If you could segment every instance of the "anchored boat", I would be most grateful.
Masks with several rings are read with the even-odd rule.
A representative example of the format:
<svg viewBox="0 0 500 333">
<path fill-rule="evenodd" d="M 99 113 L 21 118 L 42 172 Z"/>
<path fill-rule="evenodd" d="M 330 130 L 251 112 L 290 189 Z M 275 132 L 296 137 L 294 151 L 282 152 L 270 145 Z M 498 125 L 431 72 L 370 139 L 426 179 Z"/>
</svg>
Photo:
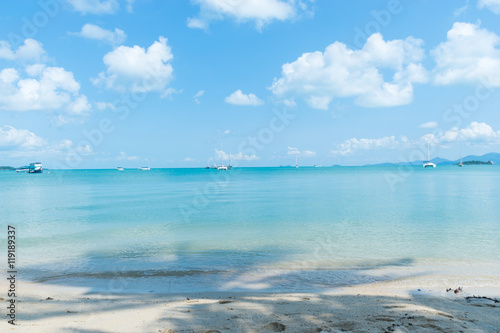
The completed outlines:
<svg viewBox="0 0 500 333">
<path fill-rule="evenodd" d="M 28 174 L 29 173 L 42 173 L 43 171 L 42 163 L 40 162 L 36 162 L 34 163 L 30 163 L 29 168 Z"/>
<path fill-rule="evenodd" d="M 424 161 L 423 164 L 423 168 L 427 168 L 430 167 L 435 168 L 436 166 L 436 164 L 435 164 L 430 161 L 429 148 L 429 141 L 428 144 L 428 154 L 427 158 L 428 157 L 427 161 Z"/>
</svg>

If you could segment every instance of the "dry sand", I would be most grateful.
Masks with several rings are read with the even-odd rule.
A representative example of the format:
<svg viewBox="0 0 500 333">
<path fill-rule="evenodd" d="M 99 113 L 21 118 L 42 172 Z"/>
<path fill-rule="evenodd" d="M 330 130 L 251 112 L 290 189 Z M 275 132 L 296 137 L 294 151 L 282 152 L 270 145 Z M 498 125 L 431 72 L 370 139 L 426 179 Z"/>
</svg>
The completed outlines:
<svg viewBox="0 0 500 333">
<path fill-rule="evenodd" d="M 500 332 L 500 303 L 484 298 L 469 298 L 473 295 L 498 298 L 500 288 L 494 287 L 484 288 L 463 286 L 463 291 L 457 294 L 452 291 L 446 293 L 446 288 L 459 286 L 422 286 L 420 291 L 398 281 L 388 282 L 333 289 L 323 293 L 296 293 L 216 292 L 173 294 L 115 294 L 89 293 L 86 289 L 20 282 L 18 288 L 20 295 L 17 305 L 17 326 L 8 325 L 6 318 L 0 324 L 0 332 L 207 332 L 422 332 Z"/>
</svg>

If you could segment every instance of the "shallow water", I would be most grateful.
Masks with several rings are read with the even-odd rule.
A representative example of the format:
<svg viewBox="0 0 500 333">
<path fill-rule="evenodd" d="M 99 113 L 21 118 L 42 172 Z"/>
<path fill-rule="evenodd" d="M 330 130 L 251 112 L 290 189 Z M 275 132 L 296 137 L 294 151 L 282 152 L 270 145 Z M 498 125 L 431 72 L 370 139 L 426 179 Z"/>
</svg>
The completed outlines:
<svg viewBox="0 0 500 333">
<path fill-rule="evenodd" d="M 500 168 L 496 166 L 440 166 L 435 169 L 384 167 L 279 168 L 238 168 L 228 171 L 197 169 L 154 169 L 150 171 L 128 170 L 52 170 L 39 174 L 0 173 L 2 224 L 16 226 L 18 241 L 18 266 L 24 279 L 75 285 L 89 284 L 96 289 L 139 289 L 140 285 L 157 288 L 200 290 L 239 289 L 291 290 L 369 282 L 381 278 L 376 272 L 391 267 L 399 268 L 448 263 L 452 266 L 471 267 L 478 264 L 495 269 L 499 267 L 500 239 Z M 109 286 L 118 280 L 123 287 Z M 4 235 L 1 246 L 6 248 Z"/>
</svg>

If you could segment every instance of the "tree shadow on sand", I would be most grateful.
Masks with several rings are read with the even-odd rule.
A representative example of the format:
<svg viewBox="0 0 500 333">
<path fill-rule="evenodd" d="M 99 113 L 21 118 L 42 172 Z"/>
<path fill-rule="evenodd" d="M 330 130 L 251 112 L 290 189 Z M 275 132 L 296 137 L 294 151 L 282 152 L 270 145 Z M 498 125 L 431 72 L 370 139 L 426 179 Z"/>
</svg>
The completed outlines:
<svg viewBox="0 0 500 333">
<path fill-rule="evenodd" d="M 409 273 L 414 262 L 411 258 L 360 264 L 347 270 L 280 269 L 261 272 L 258 267 L 266 258 L 251 255 L 242 269 L 226 270 L 235 263 L 230 261 L 210 270 L 182 270 L 183 263 L 175 263 L 167 268 L 153 270 L 93 271 L 92 267 L 103 267 L 91 260 L 74 272 L 68 268 L 59 275 L 51 273 L 42 281 L 35 282 L 50 286 L 42 296 L 22 296 L 19 321 L 21 327 L 37 326 L 40 332 L 217 332 L 365 332 L 371 331 L 385 332 L 498 332 L 500 304 L 468 301 L 463 295 L 446 294 L 438 296 L 423 292 L 401 295 L 378 295 L 370 291 L 370 286 L 420 277 L 423 273 Z M 84 287 L 85 293 L 68 293 L 58 291 L 62 287 Z M 170 290 L 172 280 L 176 286 L 186 283 L 190 286 L 180 290 Z M 401 274 L 391 268 L 401 268 Z M 359 295 L 354 291 L 364 289 Z M 222 257 L 231 258 L 225 254 L 221 253 Z M 89 254 L 88 258 L 97 258 Z"/>
<path fill-rule="evenodd" d="M 222 292 L 214 293 L 207 292 L 198 294 L 193 293 L 173 294 L 123 294 L 105 295 L 93 293 L 69 299 L 55 297 L 49 309 L 45 308 L 43 314 L 30 313 L 31 303 L 46 302 L 34 299 L 23 299 L 23 310 L 26 318 L 21 319 L 21 327 L 39 325 L 40 331 L 91 332 L 266 332 L 419 332 L 498 332 L 500 323 L 498 317 L 499 305 L 489 301 L 473 302 L 460 295 L 435 296 L 421 293 L 396 296 L 355 295 L 328 293 L 298 293 Z M 36 323 L 43 319 L 42 324 Z"/>
</svg>

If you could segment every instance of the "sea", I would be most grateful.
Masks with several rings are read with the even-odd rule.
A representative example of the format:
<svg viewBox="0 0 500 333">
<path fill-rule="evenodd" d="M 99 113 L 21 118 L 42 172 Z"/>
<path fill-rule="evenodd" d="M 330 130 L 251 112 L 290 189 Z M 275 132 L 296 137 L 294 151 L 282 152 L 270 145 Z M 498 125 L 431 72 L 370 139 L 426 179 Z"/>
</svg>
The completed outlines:
<svg viewBox="0 0 500 333">
<path fill-rule="evenodd" d="M 217 291 L 259 291 L 292 292 L 328 290 L 345 286 L 420 278 L 439 279 L 445 285 L 451 275 L 456 282 L 478 286 L 498 283 L 500 264 L 500 166 L 441 166 L 431 169 L 414 166 L 358 167 L 240 168 L 224 171 L 209 169 L 93 170 L 46 170 L 41 175 L 0 171 L 1 221 L 0 245 L 6 259 L 8 225 L 16 229 L 16 262 L 19 279 L 24 281 L 85 288 L 98 292 L 144 292 L 163 293 Z"/>
</svg>

